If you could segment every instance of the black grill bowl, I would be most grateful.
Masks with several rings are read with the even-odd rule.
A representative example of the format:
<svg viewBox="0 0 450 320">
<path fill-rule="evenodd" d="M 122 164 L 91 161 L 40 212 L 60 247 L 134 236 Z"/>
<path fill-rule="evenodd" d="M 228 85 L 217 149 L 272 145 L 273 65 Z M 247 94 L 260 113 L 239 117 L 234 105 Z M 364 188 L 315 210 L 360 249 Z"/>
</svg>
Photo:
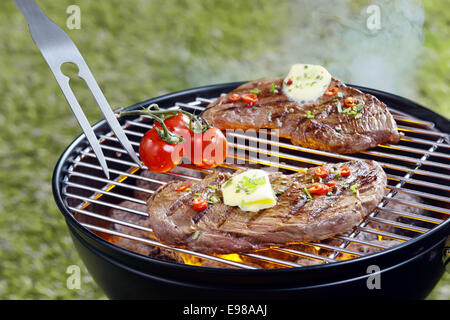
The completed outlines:
<svg viewBox="0 0 450 320">
<path fill-rule="evenodd" d="M 439 280 L 445 270 L 443 258 L 447 238 L 450 232 L 450 223 L 449 219 L 429 231 L 395 247 L 357 258 L 332 263 L 294 268 L 248 270 L 200 267 L 168 262 L 141 255 L 121 248 L 103 239 L 80 224 L 71 213 L 63 196 L 63 180 L 72 161 L 87 144 L 82 134 L 64 152 L 56 165 L 53 176 L 53 191 L 55 200 L 65 219 L 76 248 L 91 275 L 110 299 L 229 299 L 363 299 L 369 298 L 388 299 L 423 299 L 428 295 Z M 374 95 L 388 105 L 395 105 L 396 109 L 418 118 L 435 123 L 437 129 L 446 133 L 450 133 L 450 122 L 443 117 L 407 99 L 381 91 L 354 86 L 363 91 Z M 152 103 L 157 103 L 162 107 L 169 107 L 176 103 L 194 101 L 197 97 L 212 98 L 233 89 L 241 83 L 208 86 L 170 94 L 133 105 L 127 109 L 137 109 Z M 104 120 L 93 126 L 96 131 L 108 131 Z M 380 274 L 371 273 L 371 265 L 380 269 Z M 374 278 L 379 279 L 378 286 L 373 289 Z"/>
</svg>

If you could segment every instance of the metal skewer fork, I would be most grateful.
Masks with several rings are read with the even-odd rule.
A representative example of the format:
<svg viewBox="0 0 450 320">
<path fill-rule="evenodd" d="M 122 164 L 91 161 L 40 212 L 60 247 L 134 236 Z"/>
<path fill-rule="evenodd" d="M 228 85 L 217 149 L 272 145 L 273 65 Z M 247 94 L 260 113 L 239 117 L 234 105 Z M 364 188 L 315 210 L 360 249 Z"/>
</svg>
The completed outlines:
<svg viewBox="0 0 450 320">
<path fill-rule="evenodd" d="M 69 84 L 70 78 L 64 75 L 61 70 L 61 65 L 67 62 L 75 64 L 79 70 L 78 76 L 84 80 L 93 95 L 105 118 L 117 138 L 133 160 L 141 167 L 141 163 L 129 140 L 126 136 L 110 106 L 83 58 L 79 51 L 73 42 L 64 31 L 44 14 L 34 0 L 14 0 L 15 3 L 25 17 L 29 25 L 29 29 L 32 37 L 48 64 L 62 90 L 64 95 L 76 117 L 100 164 L 107 178 L 109 179 L 109 173 L 106 161 L 97 138 L 78 102 Z"/>
</svg>

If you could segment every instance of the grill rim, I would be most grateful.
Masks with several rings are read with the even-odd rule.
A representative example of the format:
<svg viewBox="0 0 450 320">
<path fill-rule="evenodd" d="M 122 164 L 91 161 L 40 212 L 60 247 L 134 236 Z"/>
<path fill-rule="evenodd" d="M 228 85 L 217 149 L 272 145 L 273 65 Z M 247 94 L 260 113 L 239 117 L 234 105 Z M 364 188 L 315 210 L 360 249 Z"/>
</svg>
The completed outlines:
<svg viewBox="0 0 450 320">
<path fill-rule="evenodd" d="M 62 177 L 70 166 L 71 162 L 67 160 L 88 145 L 83 133 L 72 141 L 59 158 L 53 172 L 52 187 L 55 202 L 65 218 L 67 223 L 81 236 L 88 237 L 92 241 L 91 245 L 100 244 L 107 247 L 112 252 L 121 255 L 137 258 L 141 261 L 159 265 L 163 268 L 174 267 L 178 270 L 208 272 L 216 270 L 230 274 L 253 274 L 257 273 L 272 274 L 291 272 L 307 272 L 319 269 L 331 269 L 345 267 L 350 264 L 370 263 L 376 260 L 380 261 L 389 256 L 395 257 L 394 252 L 401 252 L 400 257 L 413 253 L 417 254 L 429 247 L 423 244 L 430 243 L 435 243 L 450 233 L 450 218 L 429 231 L 403 243 L 381 251 L 346 260 L 342 260 L 331 263 L 324 263 L 317 265 L 287 268 L 259 269 L 254 270 L 196 266 L 169 262 L 144 255 L 124 249 L 102 238 L 78 222 L 66 206 L 62 197 Z M 164 102 L 163 108 L 172 106 L 178 102 L 192 101 L 198 97 L 217 97 L 222 93 L 232 90 L 247 81 L 235 82 L 209 85 L 178 91 L 142 101 L 125 108 L 127 110 L 134 110 L 152 103 L 159 103 Z M 409 99 L 387 92 L 355 85 L 347 84 L 352 87 L 375 96 L 381 101 L 389 105 L 389 101 L 394 101 L 402 107 L 398 110 L 407 109 L 408 114 L 418 118 L 431 119 L 435 126 L 431 131 L 437 129 L 444 133 L 450 134 L 450 121 L 437 113 Z M 101 120 L 92 126 L 95 132 L 100 132 L 102 127 L 107 127 L 106 120 Z M 402 257 L 399 261 L 406 260 Z M 389 264 L 395 260 L 391 259 Z"/>
</svg>

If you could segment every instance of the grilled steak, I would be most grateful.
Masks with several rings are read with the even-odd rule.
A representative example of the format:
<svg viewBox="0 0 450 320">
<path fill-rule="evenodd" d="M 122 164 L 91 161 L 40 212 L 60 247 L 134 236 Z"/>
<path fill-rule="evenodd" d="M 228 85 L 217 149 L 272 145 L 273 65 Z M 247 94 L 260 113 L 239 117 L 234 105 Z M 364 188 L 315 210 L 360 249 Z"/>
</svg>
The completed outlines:
<svg viewBox="0 0 450 320">
<path fill-rule="evenodd" d="M 303 190 L 309 187 L 315 177 L 314 167 L 291 175 L 279 173 L 269 173 L 269 178 L 278 198 L 276 206 L 256 212 L 243 211 L 238 207 L 226 206 L 223 202 L 220 186 L 231 177 L 229 173 L 217 172 L 206 177 L 200 181 L 193 182 L 188 193 L 176 191 L 184 182 L 170 182 L 160 188 L 147 200 L 149 213 L 148 222 L 159 240 L 170 245 L 184 247 L 201 252 L 220 253 L 229 253 L 242 252 L 276 246 L 294 242 L 321 240 L 336 234 L 350 230 L 375 208 L 383 196 L 386 185 L 386 176 L 379 163 L 359 160 L 345 163 L 323 165 L 331 173 L 322 181 L 336 180 L 336 185 L 330 195 L 314 195 L 311 201 Z M 196 194 L 200 194 L 207 200 L 213 196 L 220 200 L 216 203 L 210 203 L 207 209 L 197 213 L 192 206 L 192 201 Z M 349 166 L 351 173 L 349 177 L 336 177 L 338 167 Z M 358 189 L 350 187 L 358 184 Z"/>
<path fill-rule="evenodd" d="M 262 128 L 279 129 L 279 136 L 286 138 L 290 138 L 293 144 L 310 148 L 339 153 L 354 153 L 373 148 L 378 144 L 387 143 L 397 143 L 400 138 L 396 124 L 386 105 L 370 94 L 365 94 L 358 90 L 347 86 L 339 80 L 332 78 L 330 86 L 339 88 L 339 94 L 330 97 L 323 95 L 313 102 L 301 105 L 288 99 L 282 90 L 283 78 L 275 79 L 261 79 L 244 84 L 210 104 L 203 113 L 203 117 L 219 129 L 258 129 Z M 253 107 L 249 107 L 243 102 L 229 102 L 230 96 L 234 94 L 245 94 L 255 89 L 259 89 L 258 101 Z M 357 115 L 346 109 L 344 102 L 347 97 L 352 97 L 359 105 Z"/>
</svg>

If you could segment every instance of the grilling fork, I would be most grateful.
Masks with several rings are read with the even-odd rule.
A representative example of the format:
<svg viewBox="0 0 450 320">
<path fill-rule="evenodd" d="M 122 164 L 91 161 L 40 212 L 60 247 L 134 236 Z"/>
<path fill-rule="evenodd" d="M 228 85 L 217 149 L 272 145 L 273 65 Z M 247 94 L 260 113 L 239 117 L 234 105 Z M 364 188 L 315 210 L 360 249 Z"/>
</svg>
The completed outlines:
<svg viewBox="0 0 450 320">
<path fill-rule="evenodd" d="M 108 180 L 110 177 L 106 160 L 96 136 L 74 94 L 69 84 L 70 78 L 64 75 L 61 70 L 61 65 L 67 62 L 75 64 L 79 70 L 78 76 L 84 80 L 95 99 L 101 111 L 116 137 L 136 164 L 142 168 L 141 162 L 127 137 L 86 63 L 79 51 L 73 42 L 64 31 L 44 14 L 34 0 L 13 0 L 24 16 L 28 23 L 31 36 L 43 55 L 55 77 L 64 95 L 77 119 L 99 162 Z"/>
</svg>

